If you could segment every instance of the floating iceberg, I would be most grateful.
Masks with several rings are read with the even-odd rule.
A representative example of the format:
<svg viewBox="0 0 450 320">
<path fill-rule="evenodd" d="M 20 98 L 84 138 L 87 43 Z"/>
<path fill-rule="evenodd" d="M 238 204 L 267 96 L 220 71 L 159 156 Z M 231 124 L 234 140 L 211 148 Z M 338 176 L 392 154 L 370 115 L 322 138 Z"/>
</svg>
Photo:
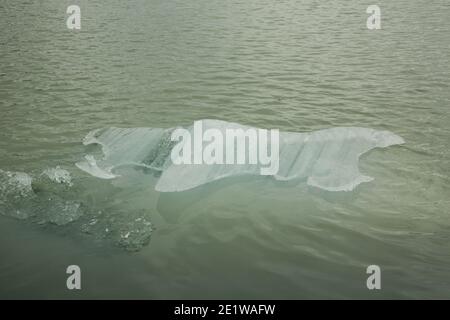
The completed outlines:
<svg viewBox="0 0 450 320">
<path fill-rule="evenodd" d="M 111 179 L 117 177 L 116 169 L 122 166 L 139 166 L 162 172 L 155 188 L 157 191 L 164 192 L 185 191 L 216 180 L 228 177 L 246 175 L 260 175 L 260 164 L 173 164 L 171 157 L 171 152 L 177 142 L 171 140 L 171 134 L 176 128 L 165 129 L 159 128 L 119 128 L 111 127 L 92 131 L 83 140 L 84 145 L 98 144 L 102 147 L 103 159 L 97 159 L 92 155 L 86 155 L 85 160 L 77 163 L 77 167 L 94 176 L 105 179 Z M 360 174 L 358 167 L 359 157 L 370 150 L 405 143 L 401 137 L 390 132 L 356 127 L 337 127 L 308 133 L 281 132 L 279 136 L 279 171 L 272 176 L 277 180 L 285 181 L 297 179 L 306 181 L 309 185 L 330 191 L 350 191 L 363 182 L 370 182 L 373 178 Z M 203 127 L 218 130 L 225 135 L 225 130 L 232 128 L 246 130 L 252 127 L 218 120 L 202 120 Z M 185 129 L 193 132 L 193 125 Z"/>
</svg>

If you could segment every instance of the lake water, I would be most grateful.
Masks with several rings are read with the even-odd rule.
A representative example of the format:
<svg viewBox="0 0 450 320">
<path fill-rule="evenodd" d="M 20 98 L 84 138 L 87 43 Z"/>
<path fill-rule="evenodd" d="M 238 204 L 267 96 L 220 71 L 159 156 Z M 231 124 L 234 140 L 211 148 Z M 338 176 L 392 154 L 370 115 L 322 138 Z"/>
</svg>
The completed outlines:
<svg viewBox="0 0 450 320">
<path fill-rule="evenodd" d="M 330 2 L 285 0 L 201 0 L 55 1 L 4 0 L 0 5 L 0 191 L 0 298 L 265 298 L 269 299 L 330 298 L 448 298 L 450 291 L 450 4 L 447 0 L 377 1 L 381 9 L 382 30 L 368 30 L 366 9 L 372 2 L 351 0 Z M 74 165 L 87 151 L 81 140 L 92 130 L 104 127 L 172 127 L 191 124 L 197 119 L 218 119 L 263 128 L 277 128 L 282 131 L 305 132 L 341 126 L 356 126 L 390 131 L 404 138 L 406 144 L 373 150 L 360 158 L 360 172 L 375 178 L 350 192 L 329 192 L 300 183 L 279 183 L 268 177 L 246 177 L 226 179 L 180 193 L 159 193 L 154 190 L 156 176 L 127 167 L 127 175 L 113 180 L 101 180 L 84 173 Z M 66 287 L 66 266 L 79 264 L 82 274 L 82 290 L 69 291 Z M 67 6 L 77 3 L 81 9 L 81 31 L 66 29 Z M 366 289 L 366 267 L 374 264 L 380 266 L 382 290 Z M 11 180 L 24 180 L 12 172 L 22 172 L 33 179 L 33 195 L 23 196 Z M 42 171 L 59 167 L 70 173 L 71 183 L 54 184 Z"/>
</svg>

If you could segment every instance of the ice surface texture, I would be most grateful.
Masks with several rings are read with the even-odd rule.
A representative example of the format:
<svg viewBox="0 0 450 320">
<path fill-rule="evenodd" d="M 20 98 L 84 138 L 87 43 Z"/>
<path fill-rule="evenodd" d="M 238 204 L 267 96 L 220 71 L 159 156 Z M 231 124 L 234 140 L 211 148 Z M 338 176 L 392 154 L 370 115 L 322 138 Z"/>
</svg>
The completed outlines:
<svg viewBox="0 0 450 320">
<path fill-rule="evenodd" d="M 160 171 L 161 175 L 155 187 L 156 191 L 165 192 L 184 191 L 222 178 L 243 175 L 260 175 L 260 164 L 212 164 L 186 164 L 176 165 L 172 163 L 170 155 L 172 149 L 177 142 L 172 142 L 170 138 L 171 133 L 175 128 L 170 129 L 152 128 L 117 128 L 113 127 L 100 129 L 90 132 L 83 141 L 84 145 L 97 144 L 102 145 L 103 159 L 96 159 L 91 155 L 86 155 L 85 160 L 77 163 L 78 167 L 94 176 L 105 179 L 117 178 L 115 171 L 118 167 L 130 165 L 141 166 L 155 170 Z M 280 132 L 279 151 L 279 170 L 273 177 L 277 180 L 291 180 L 306 181 L 309 185 L 330 191 L 352 191 L 359 183 L 371 181 L 373 178 L 361 174 L 358 168 L 359 156 L 375 148 L 381 148 L 404 143 L 401 137 L 388 131 L 382 131 L 365 128 L 351 127 L 337 127 L 308 133 Z M 203 120 L 203 130 L 211 128 L 220 130 L 224 135 L 227 128 L 247 130 L 252 127 L 218 120 Z M 192 132 L 193 126 L 186 128 Z"/>
<path fill-rule="evenodd" d="M 125 212 L 112 206 L 105 206 L 97 207 L 82 196 L 80 191 L 86 188 L 86 186 L 75 182 L 68 171 L 59 167 L 53 168 L 48 168 L 41 173 L 32 175 L 24 172 L 15 172 L 0 170 L 0 215 L 8 216 L 17 219 L 30 221 L 40 225 L 64 227 L 68 230 L 77 230 L 91 235 L 100 240 L 108 240 L 129 251 L 139 250 L 149 242 L 153 228 L 147 213 L 140 210 L 129 210 Z"/>
</svg>

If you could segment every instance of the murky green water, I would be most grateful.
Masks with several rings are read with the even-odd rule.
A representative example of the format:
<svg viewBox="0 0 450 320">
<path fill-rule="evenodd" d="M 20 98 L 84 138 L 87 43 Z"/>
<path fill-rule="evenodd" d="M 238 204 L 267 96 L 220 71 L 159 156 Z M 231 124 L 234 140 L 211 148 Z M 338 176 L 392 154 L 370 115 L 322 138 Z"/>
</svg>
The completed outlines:
<svg viewBox="0 0 450 320">
<path fill-rule="evenodd" d="M 366 7 L 372 3 L 353 0 L 324 3 L 318 1 L 216 0 L 153 1 L 43 1 L 5 0 L 0 3 L 0 169 L 6 172 L 24 172 L 33 177 L 37 201 L 8 195 L 9 207 L 0 218 L 0 298 L 448 298 L 450 291 L 450 110 L 450 4 L 447 0 L 377 1 L 382 11 L 382 30 L 371 31 L 366 28 Z M 141 178 L 141 173 L 131 169 L 126 179 L 102 180 L 89 176 L 74 166 L 87 149 L 80 142 L 89 131 L 102 127 L 173 127 L 204 118 L 220 119 L 258 127 L 303 132 L 339 126 L 357 126 L 391 131 L 405 138 L 405 145 L 375 150 L 361 157 L 360 170 L 376 179 L 350 192 L 330 193 L 299 183 L 281 184 L 263 176 L 224 180 L 181 193 L 159 193 L 154 191 L 155 177 Z M 73 186 L 54 184 L 42 175 L 43 170 L 59 166 L 71 173 Z M 69 4 L 80 4 L 83 28 L 78 32 L 65 28 L 66 9 Z M 82 269 L 82 291 L 66 290 L 66 266 L 77 263 Z M 370 292 L 366 287 L 366 266 L 378 264 L 382 271 L 382 290 Z M 4 184 L 2 202 L 11 188 Z M 72 205 L 82 208 L 71 216 Z M 70 214 L 61 218 L 59 211 Z"/>
</svg>

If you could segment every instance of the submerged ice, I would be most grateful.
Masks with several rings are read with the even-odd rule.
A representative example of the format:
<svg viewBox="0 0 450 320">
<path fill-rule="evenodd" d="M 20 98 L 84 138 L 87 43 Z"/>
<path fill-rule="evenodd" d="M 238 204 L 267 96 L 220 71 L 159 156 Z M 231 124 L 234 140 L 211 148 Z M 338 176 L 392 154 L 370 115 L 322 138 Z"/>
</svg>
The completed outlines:
<svg viewBox="0 0 450 320">
<path fill-rule="evenodd" d="M 74 182 L 68 170 L 58 167 L 49 168 L 38 174 L 30 174 L 23 172 L 15 172 L 0 170 L 0 215 L 8 216 L 13 218 L 30 221 L 40 225 L 64 227 L 90 235 L 97 239 L 110 241 L 127 250 L 138 250 L 149 242 L 152 231 L 152 226 L 147 213 L 140 210 L 131 210 L 124 212 L 122 208 L 116 208 L 110 205 L 106 207 L 101 203 L 99 208 L 96 204 L 96 200 L 92 201 L 94 190 L 89 190 L 87 199 L 83 194 L 85 187 L 81 181 Z"/>
<path fill-rule="evenodd" d="M 44 170 L 43 174 L 44 174 L 51 180 L 58 183 L 65 184 L 72 186 L 72 179 L 70 173 L 66 170 L 63 169 L 58 166 L 55 168 L 49 168 L 45 170 Z"/>
<path fill-rule="evenodd" d="M 118 128 L 113 127 L 94 130 L 89 133 L 83 141 L 85 145 L 97 144 L 102 147 L 103 155 L 99 160 L 93 155 L 86 155 L 85 160 L 77 163 L 77 167 L 94 176 L 105 179 L 117 178 L 117 168 L 124 166 L 140 166 L 160 172 L 160 177 L 155 187 L 156 191 L 165 192 L 184 191 L 210 182 L 228 177 L 246 175 L 259 175 L 261 168 L 259 164 L 174 164 L 171 159 L 171 152 L 176 144 L 171 138 L 171 132 L 177 128 L 164 129 L 160 128 Z M 367 182 L 373 179 L 360 173 L 358 167 L 359 157 L 370 150 L 405 143 L 401 137 L 390 132 L 358 127 L 339 127 L 306 133 L 281 132 L 279 138 L 279 171 L 272 177 L 282 181 L 291 180 L 306 181 L 309 185 L 330 191 L 350 191 L 363 182 Z M 252 127 L 218 120 L 202 120 L 204 128 L 213 128 L 223 133 L 230 128 L 238 128 L 246 130 Z M 193 131 L 193 125 L 185 129 Z"/>
<path fill-rule="evenodd" d="M 76 166 L 94 176 L 104 179 L 114 179 L 121 174 L 125 177 L 112 184 L 95 179 L 73 178 L 68 170 L 58 167 L 50 168 L 38 173 L 15 172 L 0 170 L 0 214 L 37 223 L 43 225 L 76 230 L 100 240 L 110 241 L 128 250 L 139 250 L 149 242 L 153 229 L 147 202 L 142 199 L 140 192 L 147 194 L 149 187 L 161 192 L 170 192 L 188 190 L 222 178 L 246 175 L 260 175 L 262 163 L 244 164 L 176 164 L 172 162 L 171 152 L 178 143 L 171 140 L 171 133 L 178 128 L 104 128 L 90 132 L 82 142 L 91 150 Z M 280 132 L 278 141 L 279 167 L 273 178 L 282 181 L 303 181 L 312 186 L 331 191 L 347 191 L 353 189 L 359 184 L 373 179 L 358 172 L 359 157 L 369 150 L 404 143 L 402 138 L 390 132 L 363 128 L 342 127 L 316 131 L 308 133 Z M 213 128 L 223 133 L 230 128 L 247 130 L 252 127 L 216 120 L 203 120 L 204 129 Z M 139 166 L 145 172 L 153 173 L 151 177 L 141 175 L 140 171 L 121 168 Z M 99 148 L 90 148 L 90 145 L 100 145 L 102 154 L 94 153 Z M 134 198 L 123 201 L 124 194 Z M 188 126 L 187 130 L 193 130 L 193 126 Z"/>
</svg>

